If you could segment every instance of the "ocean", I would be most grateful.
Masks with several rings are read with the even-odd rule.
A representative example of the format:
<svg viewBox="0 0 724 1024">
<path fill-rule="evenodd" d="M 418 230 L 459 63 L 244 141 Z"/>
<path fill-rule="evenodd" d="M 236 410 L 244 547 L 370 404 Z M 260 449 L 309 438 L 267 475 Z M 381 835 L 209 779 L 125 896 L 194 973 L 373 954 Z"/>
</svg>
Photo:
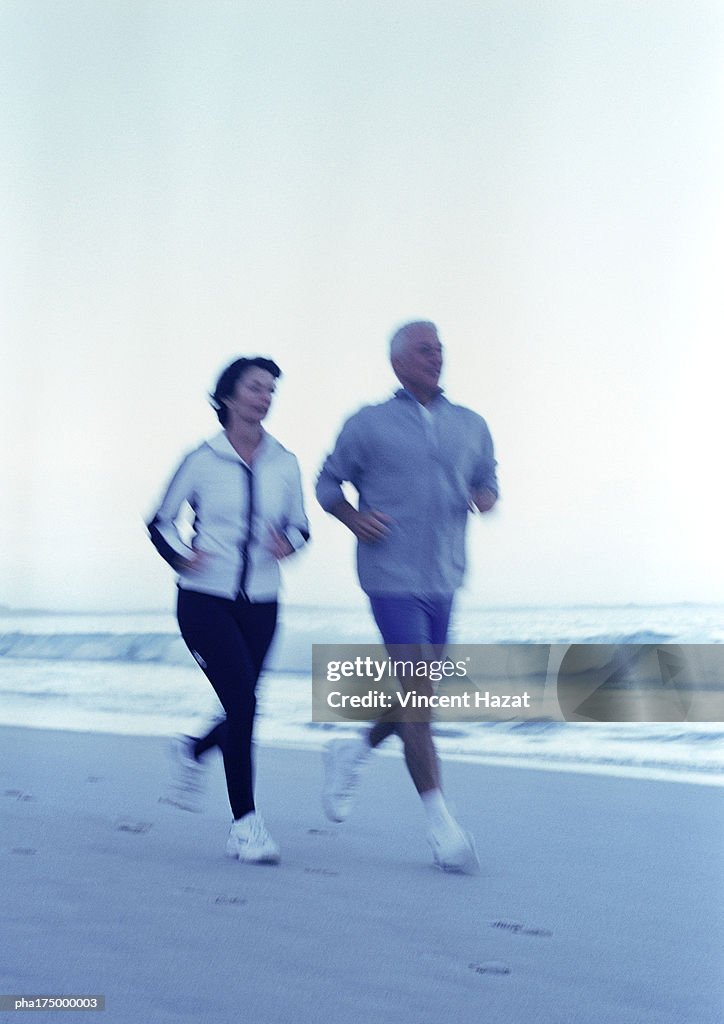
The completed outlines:
<svg viewBox="0 0 724 1024">
<path fill-rule="evenodd" d="M 14 612 L 0 612 L 0 724 L 38 728 L 166 736 L 181 732 L 194 733 L 220 712 L 216 698 L 179 637 L 175 619 L 170 613 L 130 612 L 121 614 Z M 609 723 L 512 720 L 470 723 L 444 722 L 434 726 L 442 758 L 543 769 L 613 774 L 724 786 L 724 724 L 711 722 Z M 454 643 L 539 644 L 720 644 L 724 642 L 724 607 L 707 605 L 681 604 L 649 606 L 474 608 L 462 605 L 454 620 L 449 639 Z M 360 728 L 350 722 L 311 722 L 311 644 L 316 643 L 378 643 L 375 628 L 364 606 L 348 608 L 286 606 L 259 690 L 258 743 L 319 748 L 330 738 Z M 386 746 L 396 754 L 398 745 L 394 739 Z"/>
</svg>

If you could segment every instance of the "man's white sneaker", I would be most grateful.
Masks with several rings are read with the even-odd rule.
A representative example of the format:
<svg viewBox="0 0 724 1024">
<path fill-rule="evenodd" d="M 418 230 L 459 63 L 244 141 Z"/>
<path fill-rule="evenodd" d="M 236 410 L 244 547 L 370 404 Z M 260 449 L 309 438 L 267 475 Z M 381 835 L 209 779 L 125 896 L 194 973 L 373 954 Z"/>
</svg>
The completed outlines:
<svg viewBox="0 0 724 1024">
<path fill-rule="evenodd" d="M 257 812 L 251 812 L 232 824 L 227 842 L 226 851 L 227 855 L 248 863 L 271 864 L 277 864 L 280 860 L 280 849 L 267 830 L 263 820 Z"/>
<path fill-rule="evenodd" d="M 172 780 L 167 802 L 182 809 L 197 813 L 201 812 L 205 785 L 205 766 L 193 756 L 194 740 L 188 736 L 177 736 L 171 742 L 171 768 Z"/>
<path fill-rule="evenodd" d="M 357 740 L 333 740 L 326 747 L 323 753 L 324 777 L 322 793 L 322 802 L 326 816 L 332 821 L 339 822 L 346 820 L 350 813 L 360 778 L 361 769 L 366 759 L 362 742 Z"/>
<path fill-rule="evenodd" d="M 473 838 L 470 834 L 463 831 L 456 822 L 442 823 L 428 831 L 428 840 L 432 848 L 435 863 L 442 871 L 468 874 L 476 874 L 479 870 L 479 861 Z"/>
</svg>

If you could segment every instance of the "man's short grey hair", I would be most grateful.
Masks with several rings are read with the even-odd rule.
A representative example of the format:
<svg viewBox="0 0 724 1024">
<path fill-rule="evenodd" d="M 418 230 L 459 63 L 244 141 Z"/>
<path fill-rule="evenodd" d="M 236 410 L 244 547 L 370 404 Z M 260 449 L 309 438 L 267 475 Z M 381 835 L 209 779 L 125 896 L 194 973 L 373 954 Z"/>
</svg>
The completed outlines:
<svg viewBox="0 0 724 1024">
<path fill-rule="evenodd" d="M 438 335 L 437 327 L 434 323 L 427 321 L 413 321 L 405 324 L 395 331 L 390 341 L 390 357 L 391 359 L 401 355 L 407 342 L 420 333 L 432 335 L 437 339 Z"/>
</svg>

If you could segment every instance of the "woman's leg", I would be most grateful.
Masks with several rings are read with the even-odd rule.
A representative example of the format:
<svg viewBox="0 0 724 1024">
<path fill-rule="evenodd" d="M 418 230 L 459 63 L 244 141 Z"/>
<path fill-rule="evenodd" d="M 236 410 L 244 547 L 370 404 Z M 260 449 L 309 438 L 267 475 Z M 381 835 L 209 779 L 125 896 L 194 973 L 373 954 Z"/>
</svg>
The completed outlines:
<svg viewBox="0 0 724 1024">
<path fill-rule="evenodd" d="M 253 678 L 253 687 L 248 705 L 247 731 L 241 738 L 248 750 L 248 781 L 251 804 L 250 810 L 254 810 L 254 781 L 252 741 L 253 726 L 256 710 L 256 686 L 276 628 L 278 608 L 277 602 L 250 602 L 237 598 L 234 607 L 235 619 L 246 650 L 251 668 L 251 678 Z M 225 736 L 221 728 L 222 751 L 225 743 L 233 742 L 229 737 L 229 728 L 227 719 Z"/>
<path fill-rule="evenodd" d="M 251 743 L 255 706 L 255 689 L 264 655 L 273 635 L 277 607 L 246 605 L 246 608 L 266 608 L 266 613 L 255 611 L 246 616 L 239 612 L 239 602 L 191 591 L 179 590 L 178 619 L 184 640 L 214 688 L 226 714 L 226 721 L 216 726 L 210 735 L 219 741 L 223 753 L 228 792 L 233 815 L 237 819 L 254 810 Z M 260 636 L 249 643 L 249 629 L 242 630 L 239 622 L 243 617 L 258 623 Z"/>
</svg>

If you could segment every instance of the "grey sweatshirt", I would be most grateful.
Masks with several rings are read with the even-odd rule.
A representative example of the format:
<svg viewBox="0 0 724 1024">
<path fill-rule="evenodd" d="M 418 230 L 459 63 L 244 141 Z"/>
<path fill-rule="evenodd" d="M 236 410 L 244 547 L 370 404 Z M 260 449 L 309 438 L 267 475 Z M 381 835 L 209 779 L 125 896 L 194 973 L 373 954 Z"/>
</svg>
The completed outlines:
<svg viewBox="0 0 724 1024">
<path fill-rule="evenodd" d="M 485 487 L 498 494 L 492 438 L 483 417 L 464 407 L 452 405 L 441 393 L 423 408 L 407 390 L 401 389 L 387 403 L 364 407 L 345 422 L 332 453 L 324 463 L 317 482 L 317 499 L 328 513 L 345 498 L 341 484 L 348 481 L 358 490 L 360 511 L 372 509 L 388 514 L 394 520 L 389 535 L 377 543 L 358 543 L 357 562 L 360 585 L 367 594 L 450 594 L 461 585 L 465 567 L 465 535 L 471 492 Z"/>
</svg>

